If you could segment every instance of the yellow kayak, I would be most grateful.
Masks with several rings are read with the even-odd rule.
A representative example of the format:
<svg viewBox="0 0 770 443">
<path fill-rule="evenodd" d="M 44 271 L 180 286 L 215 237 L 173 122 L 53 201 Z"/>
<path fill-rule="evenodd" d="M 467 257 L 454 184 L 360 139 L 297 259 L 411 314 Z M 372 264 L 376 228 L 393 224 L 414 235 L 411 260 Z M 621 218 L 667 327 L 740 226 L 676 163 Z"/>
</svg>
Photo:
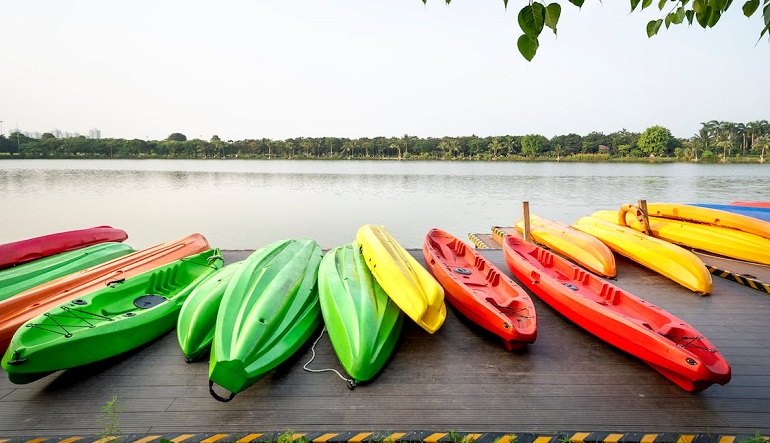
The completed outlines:
<svg viewBox="0 0 770 443">
<path fill-rule="evenodd" d="M 770 239 L 739 230 L 704 224 L 688 222 L 657 217 L 649 217 L 649 226 L 653 236 L 674 243 L 691 248 L 745 261 L 766 264 L 770 264 Z M 629 212 L 624 213 L 623 209 L 619 212 L 607 210 L 595 212 L 592 216 L 616 223 L 622 224 L 621 213 L 625 218 L 625 225 L 639 231 L 644 231 L 641 223 Z"/>
<path fill-rule="evenodd" d="M 645 234 L 630 228 L 592 216 L 580 218 L 571 226 L 599 239 L 614 251 L 672 280 L 697 293 L 708 294 L 712 291 L 712 282 L 711 275 L 702 261 L 693 253 L 679 246 Z"/>
<path fill-rule="evenodd" d="M 543 218 L 530 213 L 530 235 L 535 242 L 555 252 L 560 255 L 573 261 L 581 266 L 598 275 L 606 277 L 616 277 L 616 266 L 614 256 L 611 250 L 597 238 L 562 223 Z M 514 224 L 518 230 L 523 233 L 524 229 L 524 219 L 522 218 Z"/>
<path fill-rule="evenodd" d="M 648 217 L 658 217 L 711 225 L 734 229 L 750 233 L 766 238 L 770 239 L 770 222 L 743 215 L 720 210 L 682 204 L 660 203 L 647 204 Z"/>
<path fill-rule="evenodd" d="M 388 295 L 405 314 L 430 333 L 436 332 L 446 319 L 446 308 L 443 288 L 423 266 L 393 238 L 383 225 L 364 225 L 357 232 L 356 239 L 366 263 L 376 280 Z"/>
</svg>

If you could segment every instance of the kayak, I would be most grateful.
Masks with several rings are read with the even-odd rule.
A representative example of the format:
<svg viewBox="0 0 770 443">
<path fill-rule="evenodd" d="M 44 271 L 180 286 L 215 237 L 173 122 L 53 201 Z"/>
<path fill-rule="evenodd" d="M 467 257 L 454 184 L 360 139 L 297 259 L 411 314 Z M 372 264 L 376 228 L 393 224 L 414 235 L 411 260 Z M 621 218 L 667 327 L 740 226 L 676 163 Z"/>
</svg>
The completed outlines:
<svg viewBox="0 0 770 443">
<path fill-rule="evenodd" d="M 200 234 L 192 234 L 186 237 L 141 250 L 31 288 L 8 299 L 0 301 L 0 354 L 5 351 L 13 335 L 19 327 L 27 321 L 67 301 L 81 297 L 86 294 L 109 285 L 118 284 L 128 278 L 169 263 L 184 257 L 202 252 L 209 249 L 208 241 Z"/>
<path fill-rule="evenodd" d="M 700 391 L 715 383 L 724 385 L 731 380 L 731 369 L 727 361 L 711 342 L 693 327 L 674 315 L 596 276 L 560 257 L 534 244 L 521 241 L 511 236 L 506 236 L 503 247 L 506 263 L 517 278 L 543 301 L 579 326 L 608 343 L 640 359 L 680 387 L 691 392 Z"/>
<path fill-rule="evenodd" d="M 192 291 L 183 304 L 178 318 L 176 331 L 179 344 L 187 362 L 191 362 L 200 358 L 209 352 L 213 339 L 218 310 L 225 291 L 235 272 L 240 267 L 241 261 L 224 266 L 211 274 Z"/>
<path fill-rule="evenodd" d="M 593 272 L 603 277 L 615 277 L 617 273 L 614 255 L 610 249 L 597 238 L 583 232 L 565 224 L 543 218 L 530 213 L 530 235 L 535 242 L 567 258 Z M 515 226 L 520 232 L 524 233 L 524 218 L 516 222 Z"/>
<path fill-rule="evenodd" d="M 751 207 L 770 208 L 770 202 L 752 201 L 734 201 L 729 204 L 732 205 L 748 207 Z"/>
<path fill-rule="evenodd" d="M 382 370 L 389 359 L 398 341 L 403 322 L 403 312 L 388 296 L 373 276 L 365 262 L 357 244 L 353 243 L 331 249 L 325 255 L 321 261 L 318 272 L 318 288 L 321 312 L 334 351 L 343 368 L 355 383 L 370 381 Z"/>
<path fill-rule="evenodd" d="M 210 394 L 219 401 L 228 401 L 263 377 L 266 373 L 285 361 L 299 349 L 322 322 L 317 287 L 317 274 L 322 255 L 320 247 L 315 241 L 308 239 L 289 239 L 275 242 L 252 253 L 236 271 L 227 287 L 218 311 L 213 344 L 210 355 L 209 378 Z M 221 396 L 214 391 L 215 384 L 229 391 L 229 397 Z"/>
<path fill-rule="evenodd" d="M 719 210 L 754 218 L 768 222 L 770 222 L 770 208 L 743 206 L 732 205 L 712 204 L 692 204 L 692 206 Z"/>
<path fill-rule="evenodd" d="M 129 245 L 113 242 L 107 242 L 85 247 L 81 249 L 61 253 L 18 265 L 13 267 L 0 270 L 0 300 L 4 300 L 39 285 L 125 255 L 135 251 Z"/>
<path fill-rule="evenodd" d="M 108 226 L 99 226 L 91 228 L 55 233 L 0 245 L 0 269 L 16 265 L 60 253 L 78 249 L 105 242 L 121 242 L 128 238 L 126 231 Z"/>
<path fill-rule="evenodd" d="M 761 236 L 766 238 L 770 238 L 770 222 L 759 220 L 755 218 L 720 210 L 681 204 L 661 203 L 647 204 L 648 216 L 653 217 L 658 217 L 725 227 L 739 230 Z"/>
<path fill-rule="evenodd" d="M 448 301 L 451 305 L 476 324 L 502 339 L 504 346 L 509 350 L 518 350 L 535 341 L 537 334 L 537 321 L 535 307 L 527 292 L 484 257 L 459 239 L 441 229 L 432 229 L 427 233 L 423 245 L 423 253 L 428 269 L 443 287 Z"/>
<path fill-rule="evenodd" d="M 648 217 L 649 226 L 653 236 L 663 240 L 700 251 L 704 251 L 739 260 L 765 264 L 770 264 L 770 239 L 759 236 L 739 230 L 704 224 L 688 222 L 657 217 Z M 591 216 L 611 222 L 618 223 L 623 222 L 617 211 L 598 211 Z M 644 230 L 640 222 L 634 218 L 626 215 L 625 220 L 626 225 L 638 231 Z"/>
<path fill-rule="evenodd" d="M 212 249 L 196 255 L 180 259 L 139 274 L 127 277 L 122 281 L 82 295 L 58 306 L 30 320 L 14 336 L 2 360 L 2 368 L 6 371 L 11 382 L 21 384 L 32 382 L 56 371 L 77 367 L 116 356 L 148 343 L 173 329 L 183 302 L 197 283 L 223 265 L 219 249 Z"/>
<path fill-rule="evenodd" d="M 408 316 L 429 333 L 435 333 L 446 319 L 446 308 L 443 288 L 418 261 L 396 241 L 383 225 L 363 225 L 357 232 L 356 239 L 360 250 L 372 274 L 388 295 L 401 309 Z"/>
<path fill-rule="evenodd" d="M 696 293 L 703 294 L 709 294 L 712 289 L 712 280 L 711 275 L 703 262 L 692 252 L 670 242 L 644 234 L 634 229 L 593 216 L 579 218 L 572 226 L 599 239 L 615 252 L 624 256 L 674 281 Z"/>
</svg>

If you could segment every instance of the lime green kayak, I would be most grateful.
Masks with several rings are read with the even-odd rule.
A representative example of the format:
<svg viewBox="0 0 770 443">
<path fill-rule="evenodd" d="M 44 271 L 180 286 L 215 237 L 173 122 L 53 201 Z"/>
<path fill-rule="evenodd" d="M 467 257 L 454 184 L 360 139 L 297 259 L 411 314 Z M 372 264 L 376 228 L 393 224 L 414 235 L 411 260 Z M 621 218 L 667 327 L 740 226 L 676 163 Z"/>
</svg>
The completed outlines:
<svg viewBox="0 0 770 443">
<path fill-rule="evenodd" d="M 111 285 L 80 296 L 28 321 L 15 334 L 2 360 L 2 368 L 7 371 L 10 382 L 21 384 L 36 380 L 56 371 L 85 365 L 124 353 L 149 342 L 170 331 L 176 324 L 178 314 L 184 301 L 197 284 L 223 265 L 219 249 L 212 249 L 193 256 L 189 256 L 123 280 L 114 281 Z"/>
<path fill-rule="evenodd" d="M 177 323 L 177 339 L 186 360 L 190 362 L 203 357 L 210 349 L 213 340 L 217 314 L 226 289 L 237 269 L 241 266 L 241 262 L 236 262 L 223 267 L 210 275 L 193 290 L 182 306 Z"/>
<path fill-rule="evenodd" d="M 322 255 L 320 247 L 315 241 L 308 239 L 289 239 L 275 242 L 254 252 L 245 260 L 232 278 L 225 293 L 218 312 L 213 343 L 210 356 L 209 377 L 210 394 L 218 400 L 228 401 L 263 377 L 266 373 L 282 363 L 300 348 L 321 323 L 321 316 L 317 288 L 317 274 Z M 213 388 L 215 384 L 229 391 L 229 398 L 218 395 Z"/>
<path fill-rule="evenodd" d="M 5 300 L 15 295 L 42 284 L 56 279 L 103 263 L 128 254 L 135 251 L 129 245 L 115 242 L 108 242 L 94 245 L 73 251 L 65 252 L 43 258 L 6 269 L 0 270 L 0 300 Z"/>
<path fill-rule="evenodd" d="M 403 312 L 387 294 L 374 278 L 359 250 L 359 246 L 356 242 L 329 250 L 320 263 L 318 275 L 319 296 L 322 314 L 332 345 L 341 364 L 347 373 L 357 382 L 370 381 L 382 369 L 390 357 L 399 337 L 403 322 Z"/>
</svg>

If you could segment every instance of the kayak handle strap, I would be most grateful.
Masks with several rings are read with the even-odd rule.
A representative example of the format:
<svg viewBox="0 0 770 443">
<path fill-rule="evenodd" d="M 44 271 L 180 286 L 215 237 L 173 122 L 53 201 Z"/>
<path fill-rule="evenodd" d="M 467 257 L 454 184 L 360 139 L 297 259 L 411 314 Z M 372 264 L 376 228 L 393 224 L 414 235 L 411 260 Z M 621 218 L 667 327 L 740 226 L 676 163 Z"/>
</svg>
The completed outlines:
<svg viewBox="0 0 770 443">
<path fill-rule="evenodd" d="M 216 393 L 213 388 L 214 382 L 211 380 L 209 380 L 209 391 L 213 398 L 221 402 L 225 402 L 225 403 L 230 401 L 235 397 L 236 393 L 233 393 L 231 391 L 229 397 L 223 397 Z"/>
</svg>

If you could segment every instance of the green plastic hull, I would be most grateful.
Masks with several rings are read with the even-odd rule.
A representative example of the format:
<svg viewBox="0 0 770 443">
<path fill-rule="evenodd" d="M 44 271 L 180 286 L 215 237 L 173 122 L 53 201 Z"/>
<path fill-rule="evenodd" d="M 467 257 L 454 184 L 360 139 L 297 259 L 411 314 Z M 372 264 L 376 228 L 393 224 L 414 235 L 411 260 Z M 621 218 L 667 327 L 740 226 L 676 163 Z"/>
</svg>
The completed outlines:
<svg viewBox="0 0 770 443">
<path fill-rule="evenodd" d="M 121 354 L 151 341 L 170 331 L 176 324 L 178 314 L 184 301 L 199 282 L 222 266 L 222 259 L 218 249 L 212 249 L 199 254 L 184 258 L 113 284 L 61 305 L 27 322 L 14 336 L 2 360 L 2 366 L 7 372 L 10 381 L 18 384 L 31 382 L 55 371 L 81 366 Z"/>
<path fill-rule="evenodd" d="M 228 286 L 218 312 L 214 341 L 211 352 L 209 373 L 210 385 L 217 384 L 234 395 L 246 389 L 297 351 L 322 322 L 317 290 L 317 274 L 322 255 L 320 247 L 315 241 L 307 239 L 290 239 L 276 242 L 256 251 L 244 261 Z"/>
<path fill-rule="evenodd" d="M 241 266 L 241 262 L 236 262 L 220 269 L 210 275 L 195 288 L 184 303 L 179 314 L 177 325 L 177 339 L 186 360 L 190 362 L 203 357 L 209 352 L 213 340 L 218 310 L 227 287 L 237 269 Z"/>
<path fill-rule="evenodd" d="M 64 276 L 86 269 L 128 254 L 135 251 L 129 245 L 113 242 L 107 242 L 68 252 L 65 252 L 19 265 L 15 267 L 0 270 L 0 300 L 5 300 L 15 295 L 34 287 Z"/>
<path fill-rule="evenodd" d="M 330 250 L 324 257 L 319 268 L 319 296 L 322 314 L 332 345 L 341 364 L 347 373 L 357 382 L 369 381 L 380 372 L 390 357 L 398 340 L 403 322 L 403 313 L 376 281 L 368 268 L 357 244 L 353 243 Z"/>
</svg>

